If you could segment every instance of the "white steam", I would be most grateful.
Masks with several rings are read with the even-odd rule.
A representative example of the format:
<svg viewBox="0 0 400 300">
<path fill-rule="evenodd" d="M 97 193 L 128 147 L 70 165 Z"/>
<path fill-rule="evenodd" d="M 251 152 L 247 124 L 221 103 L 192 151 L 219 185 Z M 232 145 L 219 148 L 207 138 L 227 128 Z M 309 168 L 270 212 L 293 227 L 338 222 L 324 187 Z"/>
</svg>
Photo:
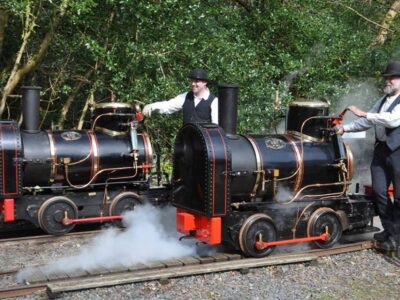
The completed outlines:
<svg viewBox="0 0 400 300">
<path fill-rule="evenodd" d="M 342 137 L 348 144 L 353 154 L 354 164 L 354 169 L 352 183 L 353 183 L 350 187 L 350 192 L 354 192 L 356 184 L 357 182 L 360 186 L 360 192 L 363 192 L 363 185 L 371 184 L 370 169 L 370 164 L 372 160 L 372 156 L 374 147 L 375 137 L 374 129 L 372 128 L 366 132 L 365 138 L 357 138 L 357 135 L 346 134 Z M 351 92 L 343 98 L 343 100 L 336 105 L 338 112 L 339 113 L 350 105 L 354 105 L 367 112 L 382 95 L 382 90 L 379 86 L 376 81 L 371 79 L 372 80 L 357 84 L 352 84 Z M 344 117 L 343 124 L 347 124 L 358 118 L 350 112 L 347 112 Z"/>
<path fill-rule="evenodd" d="M 289 202 L 294 196 L 293 191 L 289 188 L 282 185 L 278 185 L 276 195 L 275 193 L 274 199 L 276 202 L 283 203 Z"/>
<path fill-rule="evenodd" d="M 123 222 L 126 227 L 125 232 L 114 228 L 110 228 L 102 232 L 91 241 L 88 245 L 84 246 L 80 253 L 76 256 L 65 258 L 59 261 L 40 268 L 40 271 L 46 275 L 59 271 L 68 272 L 76 270 L 90 270 L 99 267 L 109 267 L 121 265 L 126 266 L 131 266 L 137 263 L 145 263 L 150 261 L 161 260 L 176 257 L 180 257 L 192 255 L 196 254 L 196 249 L 194 245 L 188 245 L 178 240 L 179 236 L 175 229 L 175 208 L 171 207 L 157 208 L 147 205 L 137 207 L 133 212 L 128 212 L 124 217 Z M 17 281 L 22 282 L 39 270 L 36 268 L 26 268 L 17 275 Z"/>
</svg>

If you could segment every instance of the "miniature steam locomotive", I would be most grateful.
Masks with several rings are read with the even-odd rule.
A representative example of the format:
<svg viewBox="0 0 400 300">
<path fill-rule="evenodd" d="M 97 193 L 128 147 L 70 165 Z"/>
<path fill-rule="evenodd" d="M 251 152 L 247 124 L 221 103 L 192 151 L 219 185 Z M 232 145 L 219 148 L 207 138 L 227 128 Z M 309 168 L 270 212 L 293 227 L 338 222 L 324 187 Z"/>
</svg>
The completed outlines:
<svg viewBox="0 0 400 300">
<path fill-rule="evenodd" d="M 133 209 L 135 205 L 145 202 L 158 203 L 167 202 L 170 193 L 166 192 L 168 183 L 161 185 L 159 175 L 156 184 L 151 171 L 153 163 L 153 148 L 148 135 L 139 125 L 141 118 L 139 106 L 122 103 L 108 103 L 98 104 L 93 108 L 92 128 L 88 130 L 39 131 L 39 87 L 24 87 L 23 92 L 23 125 L 20 129 L 16 121 L 0 121 L 0 216 L 2 224 L 27 221 L 41 228 L 48 233 L 58 235 L 69 232 L 77 223 L 116 220 L 121 219 L 122 212 Z"/>
<path fill-rule="evenodd" d="M 23 124 L 21 129 L 15 121 L 0 121 L 0 224 L 12 224 L 20 221 L 29 222 L 51 234 L 60 235 L 68 232 L 78 223 L 120 220 L 122 213 L 144 202 L 158 204 L 172 202 L 177 208 L 177 230 L 210 245 L 228 244 L 248 256 L 261 257 L 270 254 L 277 245 L 311 241 L 321 248 L 331 247 L 341 238 L 342 232 L 366 230 L 376 213 L 370 196 L 348 193 L 353 171 L 353 157 L 349 148 L 333 130 L 337 117 L 329 115 L 328 104 L 323 102 L 293 102 L 286 112 L 286 133 L 273 135 L 240 135 L 236 133 L 237 102 L 239 88 L 235 85 L 221 85 L 219 89 L 219 124 L 187 124 L 180 129 L 175 142 L 173 167 L 173 189 L 171 190 L 168 178 L 162 182 L 159 168 L 152 174 L 154 151 L 149 136 L 140 125 L 141 116 L 139 106 L 120 103 L 97 104 L 93 109 L 91 129 L 84 130 L 39 131 L 39 88 L 25 87 L 23 91 Z"/>
<path fill-rule="evenodd" d="M 337 117 L 329 116 L 328 104 L 324 102 L 293 102 L 286 112 L 286 134 L 268 135 L 236 135 L 236 109 L 239 88 L 235 85 L 221 85 L 219 89 L 219 126 L 212 124 L 186 124 L 178 133 L 174 149 L 173 176 L 173 203 L 177 208 L 177 227 L 178 231 L 208 244 L 215 245 L 226 243 L 248 256 L 263 257 L 269 254 L 278 245 L 312 241 L 320 248 L 332 247 L 341 237 L 343 231 L 362 230 L 368 228 L 371 220 L 375 215 L 375 210 L 370 197 L 357 194 L 350 195 L 347 191 L 352 178 L 353 166 L 353 158 L 350 149 L 333 129 Z"/>
</svg>

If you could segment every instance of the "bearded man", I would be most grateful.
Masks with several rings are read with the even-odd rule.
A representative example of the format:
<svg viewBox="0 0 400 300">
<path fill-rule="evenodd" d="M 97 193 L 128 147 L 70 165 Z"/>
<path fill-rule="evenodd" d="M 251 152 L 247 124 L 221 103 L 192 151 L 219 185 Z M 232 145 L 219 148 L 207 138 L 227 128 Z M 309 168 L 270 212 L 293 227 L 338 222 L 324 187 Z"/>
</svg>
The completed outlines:
<svg viewBox="0 0 400 300">
<path fill-rule="evenodd" d="M 371 165 L 372 187 L 375 194 L 376 207 L 384 230 L 374 235 L 378 248 L 382 249 L 386 251 L 400 250 L 400 61 L 391 61 L 381 73 L 385 82 L 384 91 L 385 95 L 379 99 L 369 112 L 364 111 L 355 106 L 349 106 L 347 109 L 360 118 L 349 124 L 338 127 L 338 133 L 363 131 L 375 126 L 376 139 L 373 157 Z M 394 197 L 393 202 L 388 193 L 388 188 L 392 183 L 394 190 Z"/>
</svg>

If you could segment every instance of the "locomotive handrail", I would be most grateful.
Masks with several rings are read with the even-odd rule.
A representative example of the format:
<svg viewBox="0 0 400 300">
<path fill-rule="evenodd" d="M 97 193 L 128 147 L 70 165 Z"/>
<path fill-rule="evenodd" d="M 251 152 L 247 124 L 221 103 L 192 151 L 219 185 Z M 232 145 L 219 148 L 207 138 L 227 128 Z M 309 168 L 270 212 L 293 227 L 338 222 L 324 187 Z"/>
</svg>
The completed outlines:
<svg viewBox="0 0 400 300">
<path fill-rule="evenodd" d="M 53 189 L 51 190 L 64 189 L 70 187 L 70 185 L 53 185 L 49 186 L 31 186 L 23 187 L 24 190 L 31 191 L 35 191 L 45 189 Z M 130 184 L 128 183 L 132 183 L 129 181 L 124 181 L 122 182 L 108 182 L 107 185 Z M 107 184 L 102 182 L 100 183 L 92 183 L 91 186 L 102 186 Z M 141 183 L 145 184 L 148 183 L 148 180 L 138 180 L 134 182 L 137 183 Z"/>
<path fill-rule="evenodd" d="M 127 116 L 136 117 L 136 112 L 135 114 L 119 113 L 104 113 L 106 114 L 101 114 L 97 116 L 93 122 L 91 129 L 91 131 L 94 131 L 95 127 L 96 124 L 99 118 L 106 116 Z"/>
<path fill-rule="evenodd" d="M 142 168 L 146 168 L 150 167 L 148 165 L 142 166 L 137 166 L 137 161 L 136 163 L 135 161 L 134 166 L 130 167 L 109 168 L 102 169 L 96 172 L 90 180 L 86 184 L 80 185 L 76 185 L 72 184 L 68 176 L 68 164 L 65 164 L 65 176 L 67 181 L 70 186 L 78 189 L 82 189 L 88 187 L 100 174 L 105 172 L 108 171 L 112 172 L 116 171 L 134 169 L 135 171 L 134 175 L 128 176 L 132 178 L 136 176 L 137 174 L 138 169 Z M 126 178 L 122 177 L 120 177 L 124 179 Z"/>
</svg>

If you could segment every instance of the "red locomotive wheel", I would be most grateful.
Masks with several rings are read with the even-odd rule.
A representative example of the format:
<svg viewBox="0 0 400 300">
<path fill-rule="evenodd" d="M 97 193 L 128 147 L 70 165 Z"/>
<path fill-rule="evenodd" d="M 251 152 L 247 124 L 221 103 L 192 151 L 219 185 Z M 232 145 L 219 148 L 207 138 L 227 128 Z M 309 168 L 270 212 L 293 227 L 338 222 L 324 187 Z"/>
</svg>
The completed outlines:
<svg viewBox="0 0 400 300">
<path fill-rule="evenodd" d="M 319 236 L 327 231 L 330 235 L 326 241 L 314 241 L 315 245 L 316 245 L 320 248 L 327 248 L 331 247 L 339 241 L 342 235 L 342 231 L 343 231 L 340 219 L 339 218 L 335 211 L 330 208 L 323 207 L 316 210 L 311 216 L 308 222 L 307 227 L 307 236 Z"/>
<path fill-rule="evenodd" d="M 68 225 L 64 225 L 62 221 L 66 214 L 68 218 L 72 219 L 76 219 L 78 216 L 78 211 L 77 207 L 73 201 L 66 197 L 61 196 L 57 196 L 46 200 L 40 207 L 38 213 L 38 222 L 41 229 L 50 234 L 55 235 L 62 235 L 67 233 L 71 231 L 75 226 L 75 224 Z"/>
<path fill-rule="evenodd" d="M 268 242 L 275 241 L 277 236 L 276 228 L 271 218 L 264 214 L 260 213 L 252 215 L 246 219 L 240 230 L 239 235 L 239 240 L 240 248 L 245 255 L 253 257 L 258 258 L 264 257 L 270 254 L 274 249 L 274 247 L 269 247 L 259 250 L 255 247 L 256 243 L 262 237 L 263 242 Z"/>
</svg>

